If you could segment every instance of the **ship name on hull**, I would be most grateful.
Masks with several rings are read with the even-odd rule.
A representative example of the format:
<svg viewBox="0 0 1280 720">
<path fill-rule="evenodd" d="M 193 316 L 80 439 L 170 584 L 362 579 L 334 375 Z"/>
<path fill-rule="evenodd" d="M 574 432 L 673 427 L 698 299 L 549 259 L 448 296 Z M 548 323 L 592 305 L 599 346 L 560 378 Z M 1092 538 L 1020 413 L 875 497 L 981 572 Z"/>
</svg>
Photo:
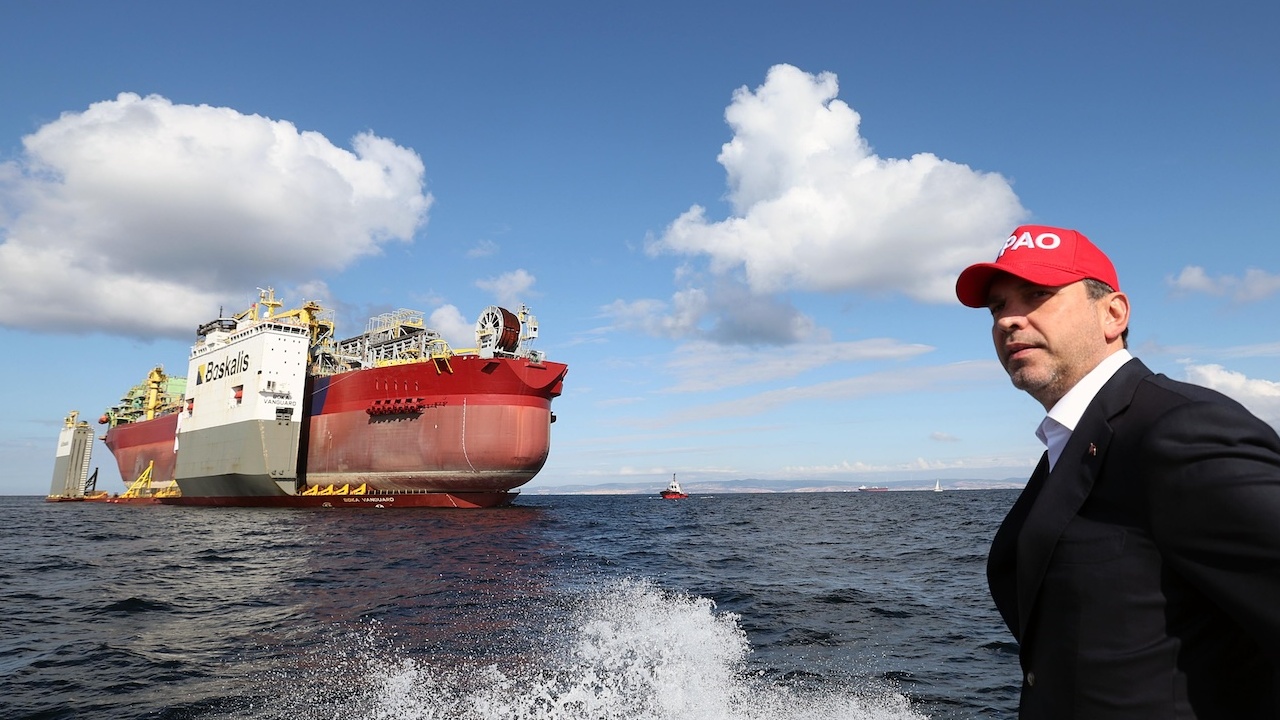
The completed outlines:
<svg viewBox="0 0 1280 720">
<path fill-rule="evenodd" d="M 217 362 L 203 364 L 198 367 L 197 376 L 197 384 L 202 384 L 240 373 L 248 370 L 250 362 L 249 354 L 241 350 L 234 358 L 230 358 Z"/>
</svg>

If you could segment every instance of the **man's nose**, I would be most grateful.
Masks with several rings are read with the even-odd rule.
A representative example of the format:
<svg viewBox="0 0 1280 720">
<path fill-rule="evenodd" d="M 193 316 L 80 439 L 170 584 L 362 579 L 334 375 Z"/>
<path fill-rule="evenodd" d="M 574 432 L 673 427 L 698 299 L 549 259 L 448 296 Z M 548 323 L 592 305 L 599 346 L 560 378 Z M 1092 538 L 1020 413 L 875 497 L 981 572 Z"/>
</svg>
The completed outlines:
<svg viewBox="0 0 1280 720">
<path fill-rule="evenodd" d="M 995 320 L 995 325 L 997 329 L 1004 333 L 1010 333 L 1024 326 L 1025 324 L 1025 316 L 1019 313 L 1006 311 L 1000 314 Z"/>
</svg>

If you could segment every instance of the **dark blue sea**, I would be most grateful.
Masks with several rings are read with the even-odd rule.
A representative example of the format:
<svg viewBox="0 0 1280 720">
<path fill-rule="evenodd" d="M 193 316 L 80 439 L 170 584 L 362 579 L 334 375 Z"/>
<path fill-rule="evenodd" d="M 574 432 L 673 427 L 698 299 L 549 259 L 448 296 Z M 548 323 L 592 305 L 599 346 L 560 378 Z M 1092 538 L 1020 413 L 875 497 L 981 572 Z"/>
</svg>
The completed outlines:
<svg viewBox="0 0 1280 720">
<path fill-rule="evenodd" d="M 1014 717 L 1018 686 L 1017 653 L 987 594 L 984 571 L 988 543 L 1017 491 L 695 495 L 676 502 L 649 496 L 522 496 L 514 507 L 491 510 L 295 510 L 195 508 L 43 502 L 42 497 L 0 498 L 0 718 L 339 720 L 802 720 Z"/>
</svg>

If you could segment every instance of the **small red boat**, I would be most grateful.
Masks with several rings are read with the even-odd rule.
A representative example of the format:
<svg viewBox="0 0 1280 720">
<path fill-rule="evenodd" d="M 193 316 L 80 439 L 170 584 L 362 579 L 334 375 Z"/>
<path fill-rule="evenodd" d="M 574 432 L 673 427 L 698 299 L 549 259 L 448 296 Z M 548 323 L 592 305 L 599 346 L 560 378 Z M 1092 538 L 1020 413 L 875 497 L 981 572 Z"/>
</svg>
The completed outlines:
<svg viewBox="0 0 1280 720">
<path fill-rule="evenodd" d="M 672 479 L 667 488 L 659 492 L 663 499 L 683 499 L 689 497 L 682 489 L 676 479 L 675 473 L 673 474 Z"/>
</svg>

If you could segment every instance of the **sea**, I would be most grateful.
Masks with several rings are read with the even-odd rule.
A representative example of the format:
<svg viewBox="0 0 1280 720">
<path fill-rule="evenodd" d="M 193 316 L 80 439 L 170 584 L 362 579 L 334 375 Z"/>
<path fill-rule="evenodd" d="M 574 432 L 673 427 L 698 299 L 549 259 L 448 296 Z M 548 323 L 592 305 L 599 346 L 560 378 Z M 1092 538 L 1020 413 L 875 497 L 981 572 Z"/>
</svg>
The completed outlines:
<svg viewBox="0 0 1280 720">
<path fill-rule="evenodd" d="M 887 720 L 1015 717 L 1019 682 L 1017 650 L 986 592 L 985 561 L 990 540 L 1017 490 L 694 494 L 680 501 L 645 495 L 522 495 L 512 507 L 484 510 L 420 509 L 262 509 L 48 503 L 37 497 L 0 497 L 0 719 L 493 720 Z"/>
</svg>

